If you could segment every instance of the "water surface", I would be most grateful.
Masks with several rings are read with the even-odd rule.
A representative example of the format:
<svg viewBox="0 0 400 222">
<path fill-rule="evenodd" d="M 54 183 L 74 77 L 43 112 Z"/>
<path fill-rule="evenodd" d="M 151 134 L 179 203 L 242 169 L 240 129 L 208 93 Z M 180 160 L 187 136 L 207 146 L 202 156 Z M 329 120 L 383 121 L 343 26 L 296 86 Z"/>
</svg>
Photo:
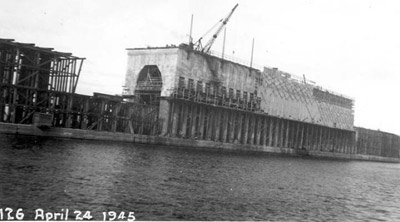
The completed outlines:
<svg viewBox="0 0 400 222">
<path fill-rule="evenodd" d="M 93 218 L 102 221 L 102 211 L 133 211 L 137 220 L 261 220 L 334 221 L 383 220 L 400 221 L 400 164 L 353 161 L 345 161 L 246 153 L 239 153 L 192 149 L 183 147 L 176 148 L 123 143 L 119 143 L 73 140 L 19 138 L 0 136 L 0 207 L 23 208 L 26 215 L 25 219 L 33 219 L 33 211 L 39 207 L 47 211 L 58 212 L 62 209 L 91 211 Z"/>
</svg>

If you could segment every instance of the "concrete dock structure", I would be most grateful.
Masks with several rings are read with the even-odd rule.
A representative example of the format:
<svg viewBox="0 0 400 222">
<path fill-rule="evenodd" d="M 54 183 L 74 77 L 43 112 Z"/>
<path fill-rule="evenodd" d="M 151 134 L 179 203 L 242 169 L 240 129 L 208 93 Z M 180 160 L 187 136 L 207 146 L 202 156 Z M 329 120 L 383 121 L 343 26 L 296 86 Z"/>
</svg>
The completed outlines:
<svg viewBox="0 0 400 222">
<path fill-rule="evenodd" d="M 216 142 L 298 149 L 352 154 L 356 153 L 353 108 L 353 100 L 344 96 L 324 89 L 292 75 L 281 71 L 275 68 L 265 68 L 260 70 L 235 62 L 193 50 L 188 45 L 154 48 L 146 48 L 128 49 L 128 68 L 126 76 L 126 94 L 134 96 L 137 102 L 152 103 L 160 107 L 159 119 L 163 121 L 162 136 L 214 141 Z M 148 101 L 149 95 L 161 98 L 156 101 Z"/>
<path fill-rule="evenodd" d="M 128 62 L 124 92 L 122 96 L 95 93 L 91 96 L 77 94 L 75 91 L 84 59 L 74 56 L 70 53 L 63 53 L 29 44 L 15 42 L 9 39 L 0 39 L 0 133 L 14 135 L 32 135 L 36 136 L 119 141 L 166 145 L 261 152 L 269 152 L 379 161 L 399 162 L 400 140 L 399 136 L 384 132 L 354 127 L 353 99 L 325 89 L 306 79 L 273 68 L 263 67 L 252 67 L 239 60 L 219 56 L 212 52 L 206 53 L 198 51 L 187 45 L 150 48 L 128 49 Z"/>
</svg>

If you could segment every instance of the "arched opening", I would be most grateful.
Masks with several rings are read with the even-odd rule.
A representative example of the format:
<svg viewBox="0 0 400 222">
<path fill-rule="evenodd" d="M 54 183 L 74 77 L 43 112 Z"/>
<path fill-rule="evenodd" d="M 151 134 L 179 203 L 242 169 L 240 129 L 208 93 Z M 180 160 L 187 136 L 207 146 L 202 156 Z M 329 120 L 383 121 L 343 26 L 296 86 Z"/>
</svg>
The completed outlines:
<svg viewBox="0 0 400 222">
<path fill-rule="evenodd" d="M 159 98 L 161 94 L 162 82 L 161 72 L 160 71 L 156 65 L 147 65 L 143 67 L 143 68 L 139 73 L 136 86 L 135 93 L 138 102 L 143 104 L 154 105 L 158 105 L 159 103 Z"/>
</svg>

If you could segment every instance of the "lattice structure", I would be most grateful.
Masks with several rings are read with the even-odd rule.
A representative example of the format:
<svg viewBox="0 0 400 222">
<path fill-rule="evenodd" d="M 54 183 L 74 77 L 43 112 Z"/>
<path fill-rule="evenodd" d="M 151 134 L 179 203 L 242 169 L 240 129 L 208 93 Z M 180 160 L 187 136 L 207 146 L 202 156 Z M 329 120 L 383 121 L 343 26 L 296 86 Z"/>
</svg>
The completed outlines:
<svg viewBox="0 0 400 222">
<path fill-rule="evenodd" d="M 0 90 L 1 94 L 0 101 L 0 121 L 16 123 L 23 123 L 31 118 L 32 114 L 37 111 L 41 107 L 54 108 L 67 105 L 67 101 L 63 104 L 62 97 L 56 95 L 65 93 L 70 94 L 76 93 L 75 92 L 84 58 L 73 57 L 71 53 L 64 53 L 55 51 L 51 48 L 38 47 L 33 44 L 19 43 L 11 39 L 0 39 Z"/>
<path fill-rule="evenodd" d="M 291 75 L 274 69 L 265 69 L 263 79 L 263 87 L 259 87 L 260 95 L 262 98 L 261 108 L 268 114 L 285 118 L 313 123 L 335 128 L 352 130 L 353 128 L 354 117 L 353 110 L 353 100 L 348 98 L 323 89 L 314 85 L 305 83 L 292 78 Z"/>
</svg>

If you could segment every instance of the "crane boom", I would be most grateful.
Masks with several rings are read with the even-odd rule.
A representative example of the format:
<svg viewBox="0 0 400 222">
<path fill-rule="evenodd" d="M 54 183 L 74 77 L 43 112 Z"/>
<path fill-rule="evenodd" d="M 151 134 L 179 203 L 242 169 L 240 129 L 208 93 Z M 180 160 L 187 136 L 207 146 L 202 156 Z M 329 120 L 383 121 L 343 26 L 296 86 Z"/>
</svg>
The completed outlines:
<svg viewBox="0 0 400 222">
<path fill-rule="evenodd" d="M 224 20 L 223 18 L 222 24 L 219 26 L 217 30 L 212 37 L 203 48 L 202 51 L 204 53 L 208 53 L 210 50 L 214 42 L 218 36 L 222 29 L 228 22 L 230 18 L 234 12 L 238 5 L 239 4 L 236 4 L 229 14 Z"/>
</svg>

